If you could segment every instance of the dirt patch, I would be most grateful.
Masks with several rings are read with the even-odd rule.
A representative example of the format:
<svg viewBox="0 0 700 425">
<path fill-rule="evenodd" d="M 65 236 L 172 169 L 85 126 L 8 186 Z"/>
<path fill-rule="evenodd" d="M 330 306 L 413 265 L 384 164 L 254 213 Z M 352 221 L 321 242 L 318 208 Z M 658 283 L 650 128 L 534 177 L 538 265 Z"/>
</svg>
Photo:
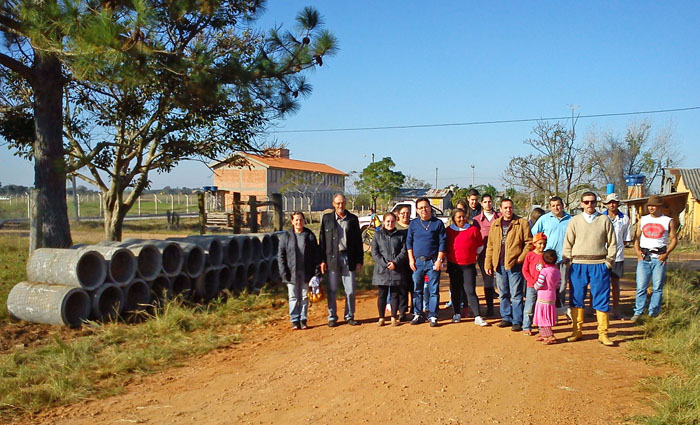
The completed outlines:
<svg viewBox="0 0 700 425">
<path fill-rule="evenodd" d="M 84 326 L 79 329 L 72 329 L 65 327 L 37 324 L 18 321 L 14 322 L 0 323 L 0 354 L 6 353 L 15 349 L 19 349 L 43 346 L 55 338 L 58 338 L 63 341 L 69 341 L 76 338 L 92 334 L 92 330 L 88 327 Z"/>
<path fill-rule="evenodd" d="M 613 321 L 610 328 L 617 347 L 605 347 L 597 342 L 594 322 L 588 318 L 584 326 L 584 339 L 578 342 L 543 346 L 532 337 L 495 327 L 477 328 L 470 319 L 455 324 L 449 323 L 450 310 L 441 311 L 441 327 L 431 328 L 426 324 L 377 327 L 376 292 L 368 291 L 358 297 L 358 317 L 363 326 L 327 328 L 325 302 L 311 307 L 309 330 L 292 332 L 286 319 L 268 326 L 242 344 L 192 360 L 187 365 L 144 378 L 135 378 L 122 395 L 103 400 L 89 400 L 22 419 L 23 423 L 63 424 L 162 423 L 186 424 L 353 423 L 467 424 L 472 423 L 530 424 L 575 423 L 623 423 L 632 415 L 651 412 L 651 406 L 638 384 L 643 377 L 665 373 L 643 363 L 630 360 L 626 343 L 642 336 L 641 330 L 627 322 Z M 633 295 L 632 282 L 623 282 L 623 299 L 629 305 Z M 560 340 L 569 333 L 569 325 L 561 324 L 554 329 Z M 441 299 L 447 299 L 446 288 Z"/>
</svg>

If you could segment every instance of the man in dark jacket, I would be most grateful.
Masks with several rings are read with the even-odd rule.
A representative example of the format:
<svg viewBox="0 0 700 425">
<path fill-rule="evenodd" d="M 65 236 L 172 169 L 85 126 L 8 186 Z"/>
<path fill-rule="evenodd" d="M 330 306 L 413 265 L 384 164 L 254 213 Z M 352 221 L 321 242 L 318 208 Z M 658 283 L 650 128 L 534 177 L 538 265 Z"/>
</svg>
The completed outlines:
<svg viewBox="0 0 700 425">
<path fill-rule="evenodd" d="M 305 221 L 304 215 L 300 211 L 296 211 L 291 214 L 292 229 L 280 234 L 277 257 L 280 276 L 288 288 L 289 312 L 293 330 L 307 329 L 308 298 L 307 291 L 309 281 L 317 272 L 319 263 L 318 244 L 315 236 L 312 231 L 304 227 Z"/>
<path fill-rule="evenodd" d="M 333 199 L 334 212 L 325 214 L 322 218 L 319 238 L 321 261 L 321 273 L 325 274 L 328 269 L 328 295 L 329 327 L 337 326 L 337 315 L 336 294 L 339 282 L 342 278 L 343 285 L 346 294 L 345 319 L 348 324 L 355 326 L 361 324 L 354 319 L 355 305 L 356 274 L 361 270 L 363 263 L 363 244 L 358 219 L 355 215 L 345 210 L 346 200 L 344 194 L 336 194 Z"/>
</svg>

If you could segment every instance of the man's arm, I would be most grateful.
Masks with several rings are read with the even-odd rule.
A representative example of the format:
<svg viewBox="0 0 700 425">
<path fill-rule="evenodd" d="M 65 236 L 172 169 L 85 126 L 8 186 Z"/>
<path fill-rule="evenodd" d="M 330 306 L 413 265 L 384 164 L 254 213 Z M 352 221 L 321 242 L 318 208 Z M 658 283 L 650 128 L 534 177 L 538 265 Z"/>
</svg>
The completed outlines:
<svg viewBox="0 0 700 425">
<path fill-rule="evenodd" d="M 321 274 L 325 274 L 327 268 L 326 249 L 325 230 L 325 226 L 326 220 L 324 215 L 321 220 L 321 225 L 319 235 L 319 250 L 320 270 Z"/>
<path fill-rule="evenodd" d="M 669 242 L 667 245 L 667 249 L 666 253 L 658 255 L 659 262 L 665 263 L 667 259 L 669 254 L 674 250 L 677 244 L 677 238 L 675 222 L 672 218 L 669 223 Z"/>
<path fill-rule="evenodd" d="M 635 235 L 634 246 L 638 261 L 642 261 L 642 260 L 644 256 L 641 250 L 640 244 L 641 230 L 641 225 L 640 221 L 638 221 Z"/>
<path fill-rule="evenodd" d="M 494 238 L 494 227 L 493 224 L 489 230 L 489 234 L 488 239 L 486 246 L 486 251 L 484 264 L 484 268 L 487 275 L 492 275 L 493 272 L 492 269 L 493 242 Z"/>
<path fill-rule="evenodd" d="M 517 260 L 518 265 L 523 263 L 527 254 L 532 248 L 532 235 L 526 220 L 523 218 L 521 219 L 522 235 L 524 245 L 522 251 Z"/>
<path fill-rule="evenodd" d="M 572 255 L 572 250 L 575 240 L 576 236 L 575 231 L 575 223 L 573 217 L 569 223 L 566 230 L 565 235 L 562 251 L 562 258 L 565 263 L 570 262 Z"/>
<path fill-rule="evenodd" d="M 611 269 L 615 261 L 617 253 L 617 240 L 616 233 L 611 221 L 607 220 L 606 224 L 607 240 L 607 249 L 606 264 L 610 270 Z"/>
</svg>

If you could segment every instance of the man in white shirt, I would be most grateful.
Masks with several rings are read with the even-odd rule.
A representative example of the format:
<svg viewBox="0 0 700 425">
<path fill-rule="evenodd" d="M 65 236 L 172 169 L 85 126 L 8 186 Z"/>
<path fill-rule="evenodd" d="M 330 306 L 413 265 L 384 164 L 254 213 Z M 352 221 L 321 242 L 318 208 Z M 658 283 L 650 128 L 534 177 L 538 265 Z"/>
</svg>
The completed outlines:
<svg viewBox="0 0 700 425">
<path fill-rule="evenodd" d="M 640 219 L 635 238 L 635 249 L 638 259 L 636 274 L 636 297 L 634 314 L 630 320 L 638 321 L 643 312 L 647 299 L 647 288 L 651 279 L 652 289 L 648 310 L 649 317 L 656 317 L 660 311 L 663 288 L 665 282 L 668 256 L 676 246 L 677 242 L 675 221 L 671 218 L 662 214 L 661 209 L 663 205 L 661 197 L 657 195 L 651 195 L 647 203 L 648 215 L 644 215 Z"/>
<path fill-rule="evenodd" d="M 613 318 L 619 320 L 621 317 L 619 304 L 620 294 L 620 289 L 619 282 L 624 272 L 624 251 L 625 243 L 631 241 L 630 226 L 630 218 L 619 211 L 620 200 L 616 193 L 612 193 L 608 195 L 603 203 L 607 209 L 602 213 L 608 216 L 613 225 L 615 231 L 617 243 L 617 251 L 615 260 L 610 271 L 611 291 L 613 307 Z"/>
</svg>

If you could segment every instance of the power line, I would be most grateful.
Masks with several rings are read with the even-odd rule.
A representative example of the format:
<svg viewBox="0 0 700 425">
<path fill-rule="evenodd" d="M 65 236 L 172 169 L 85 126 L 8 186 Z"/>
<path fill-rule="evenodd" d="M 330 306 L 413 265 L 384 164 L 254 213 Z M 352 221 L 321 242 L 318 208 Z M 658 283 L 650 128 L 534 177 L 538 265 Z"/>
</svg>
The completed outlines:
<svg viewBox="0 0 700 425">
<path fill-rule="evenodd" d="M 423 124 L 405 125 L 366 127 L 332 128 L 328 129 L 308 129 L 271 131 L 271 133 L 301 133 L 324 132 L 366 131 L 381 130 L 404 129 L 443 127 L 485 125 L 533 122 L 551 120 L 570 120 L 571 116 L 565 116 L 561 117 L 549 117 L 483 121 L 478 121 L 454 123 Z M 640 115 L 699 110 L 700 106 L 694 106 L 692 107 L 641 111 L 580 115 L 576 118 L 593 118 Z"/>
</svg>

